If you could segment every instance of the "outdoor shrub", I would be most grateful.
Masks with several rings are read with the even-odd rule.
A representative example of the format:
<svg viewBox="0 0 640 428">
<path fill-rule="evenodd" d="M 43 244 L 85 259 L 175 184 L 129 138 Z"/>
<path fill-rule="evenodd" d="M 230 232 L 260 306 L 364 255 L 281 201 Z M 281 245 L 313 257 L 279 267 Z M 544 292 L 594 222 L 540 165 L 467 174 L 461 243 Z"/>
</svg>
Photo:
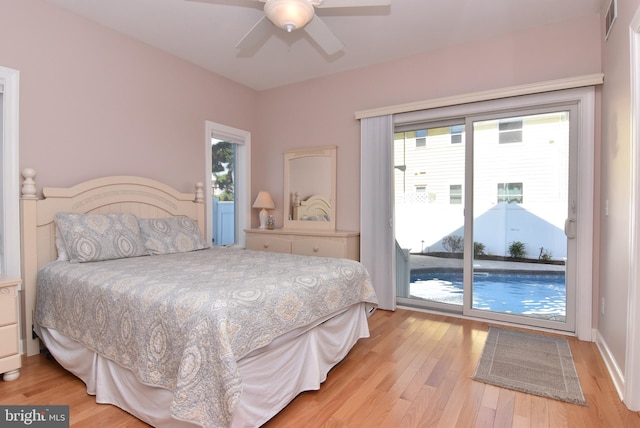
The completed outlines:
<svg viewBox="0 0 640 428">
<path fill-rule="evenodd" d="M 485 249 L 486 249 L 485 245 L 479 242 L 475 242 L 474 240 L 474 256 L 484 256 L 485 254 Z"/>
<path fill-rule="evenodd" d="M 445 250 L 451 253 L 458 253 L 462 252 L 463 246 L 463 237 L 455 235 L 450 235 L 442 238 L 442 244 Z"/>
<path fill-rule="evenodd" d="M 508 249 L 509 253 L 512 258 L 522 258 L 526 255 L 525 244 L 525 243 L 519 241 L 515 241 L 510 244 Z"/>
<path fill-rule="evenodd" d="M 541 246 L 540 251 L 539 259 L 544 261 L 548 261 L 552 260 L 552 253 L 544 249 L 544 247 L 542 247 Z"/>
</svg>

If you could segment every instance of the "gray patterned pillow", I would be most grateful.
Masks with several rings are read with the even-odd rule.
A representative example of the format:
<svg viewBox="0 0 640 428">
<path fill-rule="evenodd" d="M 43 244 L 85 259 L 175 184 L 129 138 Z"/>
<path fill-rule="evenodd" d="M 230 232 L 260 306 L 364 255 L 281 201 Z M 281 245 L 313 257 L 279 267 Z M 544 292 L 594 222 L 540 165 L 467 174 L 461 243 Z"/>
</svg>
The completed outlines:
<svg viewBox="0 0 640 428">
<path fill-rule="evenodd" d="M 73 262 L 87 262 L 141 256 L 147 254 L 136 216 L 132 214 L 119 213 L 101 214 L 57 213 L 54 217 L 54 221 L 60 232 L 67 250 L 69 260 Z"/>
<path fill-rule="evenodd" d="M 144 239 L 145 245 L 149 254 L 167 254 L 192 251 L 203 249 L 207 247 L 206 243 L 197 224 L 193 219 L 186 217 L 174 217 L 170 218 L 139 219 L 140 228 Z"/>
</svg>

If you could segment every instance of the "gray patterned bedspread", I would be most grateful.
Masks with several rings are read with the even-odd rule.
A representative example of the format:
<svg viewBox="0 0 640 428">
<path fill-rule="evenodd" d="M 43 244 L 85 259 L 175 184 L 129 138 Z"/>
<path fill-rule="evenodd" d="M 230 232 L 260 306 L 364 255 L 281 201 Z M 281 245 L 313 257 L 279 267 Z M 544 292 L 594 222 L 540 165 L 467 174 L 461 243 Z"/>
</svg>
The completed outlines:
<svg viewBox="0 0 640 428">
<path fill-rule="evenodd" d="M 180 419 L 194 421 L 208 427 L 224 427 L 231 422 L 234 408 L 243 388 L 235 362 L 250 352 L 268 344 L 279 336 L 359 302 L 378 303 L 367 272 L 361 264 L 350 260 L 300 256 L 226 248 L 212 248 L 195 252 L 151 256 L 87 263 L 52 262 L 41 269 L 38 276 L 36 322 L 43 327 L 56 329 L 106 357 L 132 370 L 143 383 L 164 387 L 174 392 L 171 414 Z"/>
</svg>

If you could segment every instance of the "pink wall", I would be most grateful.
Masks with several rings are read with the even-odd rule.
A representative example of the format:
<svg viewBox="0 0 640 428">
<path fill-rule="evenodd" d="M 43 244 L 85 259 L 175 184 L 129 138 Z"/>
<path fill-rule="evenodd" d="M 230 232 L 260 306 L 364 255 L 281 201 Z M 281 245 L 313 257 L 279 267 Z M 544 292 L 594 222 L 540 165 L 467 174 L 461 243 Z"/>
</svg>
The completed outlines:
<svg viewBox="0 0 640 428">
<path fill-rule="evenodd" d="M 261 92 L 257 101 L 261 113 L 253 138 L 260 143 L 253 146 L 252 182 L 254 191 L 265 190 L 272 192 L 277 206 L 275 213 L 278 225 L 282 220 L 282 152 L 291 148 L 331 145 L 338 145 L 338 173 L 337 228 L 345 230 L 359 230 L 360 152 L 359 122 L 353 117 L 356 111 L 523 84 L 601 72 L 600 39 L 600 17 L 595 16 L 564 24 L 513 34 L 509 36 L 428 53 L 401 60 Z"/>
<path fill-rule="evenodd" d="M 618 0 L 618 17 L 606 42 L 602 43 L 605 80 L 602 91 L 602 152 L 601 171 L 602 175 L 600 208 L 608 201 L 608 215 L 601 215 L 599 226 L 601 238 L 600 255 L 600 295 L 594 298 L 599 302 L 601 297 L 605 299 L 605 314 L 599 314 L 598 326 L 599 338 L 624 376 L 627 346 L 629 286 L 630 256 L 630 214 L 639 208 L 629 205 L 632 172 L 630 167 L 631 145 L 631 119 L 630 38 L 629 34 L 631 21 L 635 14 L 640 12 L 640 0 Z"/>
<path fill-rule="evenodd" d="M 193 191 L 195 181 L 204 181 L 205 120 L 209 120 L 242 129 L 251 129 L 255 121 L 256 92 L 143 44 L 38 0 L 0 0 L 0 65 L 20 70 L 20 168 L 33 167 L 37 172 L 37 182 L 47 186 L 65 186 L 104 175 L 140 175 L 164 181 L 182 191 Z"/>
</svg>

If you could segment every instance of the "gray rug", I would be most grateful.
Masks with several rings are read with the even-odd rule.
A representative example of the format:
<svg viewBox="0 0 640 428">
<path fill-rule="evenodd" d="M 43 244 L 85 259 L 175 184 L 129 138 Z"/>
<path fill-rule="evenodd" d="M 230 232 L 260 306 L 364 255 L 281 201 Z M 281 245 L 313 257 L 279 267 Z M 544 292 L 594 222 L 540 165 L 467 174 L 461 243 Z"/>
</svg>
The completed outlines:
<svg viewBox="0 0 640 428">
<path fill-rule="evenodd" d="M 581 405 L 586 405 L 573 360 L 569 344 L 566 339 L 493 327 L 490 327 L 481 357 L 473 377 L 474 380 L 518 391 Z"/>
</svg>

